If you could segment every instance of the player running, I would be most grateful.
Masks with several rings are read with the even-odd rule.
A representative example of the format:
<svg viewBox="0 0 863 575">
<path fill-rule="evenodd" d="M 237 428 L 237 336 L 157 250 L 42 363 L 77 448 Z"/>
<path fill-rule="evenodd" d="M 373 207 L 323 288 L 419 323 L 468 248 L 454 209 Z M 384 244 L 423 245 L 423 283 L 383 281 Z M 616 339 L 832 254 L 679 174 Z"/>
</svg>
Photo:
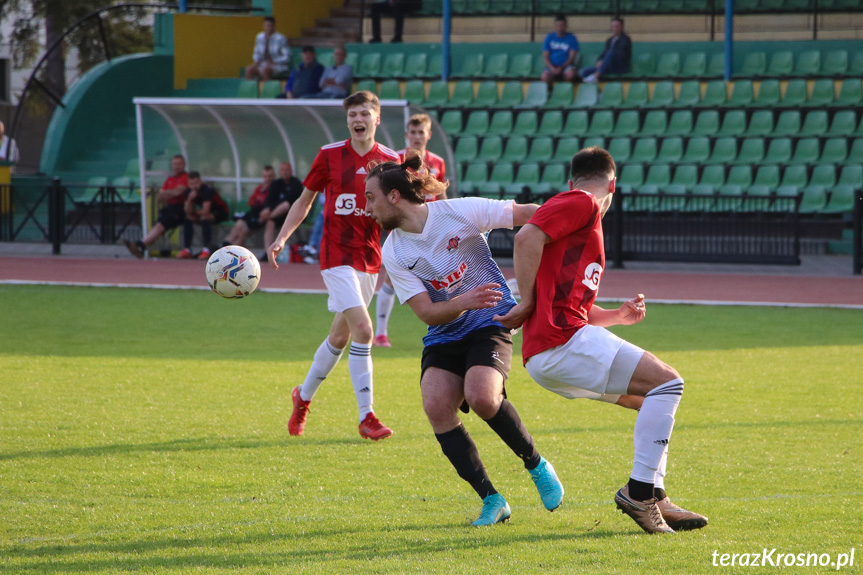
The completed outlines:
<svg viewBox="0 0 863 575">
<path fill-rule="evenodd" d="M 431 130 L 432 126 L 431 118 L 426 114 L 414 114 L 408 120 L 405 136 L 409 147 L 398 151 L 400 161 L 404 161 L 409 150 L 415 150 L 423 160 L 424 168 L 435 178 L 441 182 L 445 182 L 445 164 L 443 158 L 426 149 L 432 134 Z M 385 268 L 381 269 L 383 284 L 376 298 L 376 315 L 377 319 L 374 345 L 380 347 L 392 347 L 388 337 L 388 324 L 394 305 L 395 297 L 393 287 Z M 440 196 L 426 195 L 426 202 L 447 198 L 445 186 L 440 192 Z"/>
<path fill-rule="evenodd" d="M 320 386 L 337 364 L 349 340 L 351 344 L 348 361 L 350 375 L 359 408 L 359 432 L 362 437 L 374 440 L 390 437 L 394 432 L 378 420 L 373 411 L 373 366 L 371 356 L 373 333 L 372 322 L 367 309 L 373 295 L 381 262 L 380 229 L 365 211 L 364 181 L 368 164 L 373 161 L 392 161 L 398 159 L 397 153 L 375 142 L 376 127 L 380 124 L 380 104 L 376 95 L 367 91 L 360 91 L 343 100 L 351 139 L 322 146 L 304 182 L 303 194 L 293 204 L 278 236 L 268 249 L 268 258 L 272 268 L 279 269 L 276 257 L 283 249 L 287 241 L 307 215 L 321 190 L 325 193 L 325 221 L 320 253 L 322 275 L 329 294 L 328 309 L 336 314 L 328 336 L 319 347 L 303 384 L 292 391 L 293 410 L 288 423 L 290 435 L 302 435 L 312 399 Z"/>
<path fill-rule="evenodd" d="M 645 318 L 644 296 L 640 294 L 614 310 L 605 310 L 594 304 L 605 263 L 601 218 L 610 207 L 615 189 L 616 166 L 608 152 L 597 146 L 578 151 L 571 161 L 570 191 L 559 193 L 540 207 L 516 236 L 514 255 L 515 272 L 522 300 L 507 313 L 495 316 L 494 320 L 510 328 L 524 325 L 522 350 L 526 369 L 533 379 L 543 387 L 566 398 L 590 398 L 639 410 L 634 429 L 635 458 L 629 482 L 614 495 L 617 506 L 648 533 L 672 533 L 676 530 L 698 529 L 707 525 L 707 517 L 677 507 L 667 496 L 664 485 L 668 447 L 677 408 L 681 399 L 684 383 L 678 372 L 651 354 L 615 336 L 605 327 L 638 323 Z"/>
<path fill-rule="evenodd" d="M 421 365 L 421 389 L 424 409 L 440 446 L 462 479 L 468 482 L 483 501 L 483 510 L 473 526 L 486 526 L 509 519 L 511 507 L 493 485 L 480 458 L 478 449 L 458 417 L 458 409 L 473 409 L 522 460 L 538 490 L 545 507 L 552 512 L 561 504 L 564 490 L 551 464 L 537 452 L 534 442 L 513 406 L 506 398 L 504 386 L 512 359 L 511 331 L 491 319 L 495 313 L 505 314 L 516 303 L 491 255 L 484 233 L 495 228 L 508 228 L 526 223 L 538 206 L 474 198 L 426 203 L 425 194 L 437 195 L 445 186 L 425 170 L 420 156 L 410 154 L 404 163 L 384 162 L 371 168 L 365 190 L 367 212 L 386 230 L 392 230 L 383 247 L 383 257 L 401 304 L 407 303 L 428 327 Z"/>
</svg>

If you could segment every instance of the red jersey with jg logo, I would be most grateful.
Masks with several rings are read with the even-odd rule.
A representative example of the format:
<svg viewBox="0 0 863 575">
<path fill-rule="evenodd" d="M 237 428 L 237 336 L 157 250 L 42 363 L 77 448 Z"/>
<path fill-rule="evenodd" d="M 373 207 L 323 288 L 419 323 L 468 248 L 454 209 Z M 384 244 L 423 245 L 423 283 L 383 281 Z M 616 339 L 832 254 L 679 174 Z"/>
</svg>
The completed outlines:
<svg viewBox="0 0 863 575">
<path fill-rule="evenodd" d="M 579 189 L 557 194 L 541 206 L 527 222 L 539 227 L 551 240 L 544 248 L 536 280 L 536 308 L 524 325 L 522 353 L 525 363 L 532 356 L 565 343 L 582 327 L 588 324 L 588 314 L 595 300 L 605 263 L 604 246 L 600 206 L 593 195 Z"/>
<path fill-rule="evenodd" d="M 370 152 L 361 157 L 351 145 L 349 140 L 323 146 L 316 157 L 310 170 L 303 183 L 306 189 L 325 193 L 324 229 L 319 256 L 322 270 L 345 265 L 366 273 L 379 273 L 381 262 L 380 228 L 365 210 L 365 182 L 369 163 L 374 160 L 399 161 L 397 153 L 376 143 Z"/>
</svg>

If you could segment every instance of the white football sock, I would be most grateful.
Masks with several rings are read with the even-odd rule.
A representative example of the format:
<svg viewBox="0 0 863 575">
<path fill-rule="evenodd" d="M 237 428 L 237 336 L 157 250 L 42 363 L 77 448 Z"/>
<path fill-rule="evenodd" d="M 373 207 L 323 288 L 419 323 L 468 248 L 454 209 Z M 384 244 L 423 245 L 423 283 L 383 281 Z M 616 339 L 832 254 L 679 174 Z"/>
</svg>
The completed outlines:
<svg viewBox="0 0 863 575">
<path fill-rule="evenodd" d="M 322 383 L 335 367 L 340 359 L 343 351 L 331 345 L 327 337 L 324 342 L 318 348 L 314 356 L 313 362 L 300 389 L 300 397 L 305 401 L 310 401 L 313 397 Z"/>
<path fill-rule="evenodd" d="M 349 354 L 348 363 L 351 380 L 356 396 L 359 412 L 359 418 L 360 424 L 368 413 L 372 412 L 373 398 L 373 365 L 371 355 L 372 343 L 363 344 L 352 342 Z"/>
<path fill-rule="evenodd" d="M 653 484 L 662 459 L 669 442 L 674 422 L 674 415 L 681 400 L 684 383 L 682 379 L 678 378 L 660 385 L 647 393 L 636 420 L 634 432 L 634 446 L 635 454 L 631 478 L 646 483 Z"/>
<path fill-rule="evenodd" d="M 665 489 L 664 480 L 666 473 L 667 461 L 668 455 L 668 448 L 667 445 L 663 454 L 658 468 L 655 475 L 654 483 L 654 487 L 658 489 Z"/>
<path fill-rule="evenodd" d="M 387 335 L 388 331 L 388 322 L 394 307 L 395 297 L 393 288 L 384 283 L 377 295 L 376 304 L 376 316 L 377 320 L 376 331 L 376 336 Z"/>
</svg>

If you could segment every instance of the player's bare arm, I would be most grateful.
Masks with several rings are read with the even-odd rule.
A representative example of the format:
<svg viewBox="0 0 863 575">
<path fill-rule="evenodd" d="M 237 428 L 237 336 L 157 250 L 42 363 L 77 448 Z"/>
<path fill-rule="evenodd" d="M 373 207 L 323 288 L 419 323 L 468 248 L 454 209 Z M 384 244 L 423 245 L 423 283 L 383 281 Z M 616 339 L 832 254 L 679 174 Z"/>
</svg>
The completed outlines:
<svg viewBox="0 0 863 575">
<path fill-rule="evenodd" d="M 269 215 L 269 217 L 274 219 L 282 216 L 288 213 L 291 207 L 291 202 L 283 201 L 274 208 L 272 210 Z"/>
<path fill-rule="evenodd" d="M 535 309 L 535 292 L 536 276 L 540 266 L 543 248 L 551 239 L 537 225 L 527 223 L 516 235 L 514 245 L 514 265 L 517 281 L 521 295 L 521 301 L 504 316 L 495 315 L 494 320 L 511 329 L 520 328 Z M 539 206 L 534 206 L 534 211 Z"/>
<path fill-rule="evenodd" d="M 185 193 L 186 187 L 184 186 L 178 186 L 174 188 L 163 188 L 159 191 L 157 195 L 157 199 L 161 202 L 166 202 L 169 200 L 182 195 Z"/>
<path fill-rule="evenodd" d="M 287 241 L 307 216 L 310 211 L 319 192 L 304 188 L 303 192 L 299 198 L 293 204 L 278 235 L 274 241 L 267 249 L 269 263 L 275 269 L 279 268 L 276 258 L 282 251 Z"/>
<path fill-rule="evenodd" d="M 588 321 L 590 325 L 594 325 L 602 327 L 608 327 L 616 325 L 631 325 L 639 322 L 643 320 L 646 314 L 646 308 L 643 294 L 638 294 L 636 298 L 626 301 L 617 310 L 607 310 L 594 305 L 588 314 Z"/>
<path fill-rule="evenodd" d="M 431 326 L 442 325 L 452 322 L 462 315 L 465 311 L 473 309 L 485 309 L 494 307 L 501 301 L 503 293 L 495 289 L 501 286 L 496 283 L 488 283 L 476 287 L 468 292 L 447 301 L 433 302 L 427 292 L 420 293 L 410 298 L 407 302 L 420 320 Z"/>
<path fill-rule="evenodd" d="M 539 207 L 537 204 L 521 204 L 513 203 L 513 227 L 520 227 L 525 225 L 530 219 Z"/>
</svg>

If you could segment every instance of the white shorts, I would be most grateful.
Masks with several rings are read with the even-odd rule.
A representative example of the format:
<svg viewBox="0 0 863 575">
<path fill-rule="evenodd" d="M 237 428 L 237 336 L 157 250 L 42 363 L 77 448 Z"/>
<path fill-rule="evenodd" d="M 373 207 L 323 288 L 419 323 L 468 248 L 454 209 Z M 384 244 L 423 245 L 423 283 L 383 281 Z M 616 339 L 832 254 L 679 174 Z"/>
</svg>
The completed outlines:
<svg viewBox="0 0 863 575">
<path fill-rule="evenodd" d="M 525 367 L 532 378 L 541 386 L 568 399 L 586 398 L 615 403 L 620 396 L 626 394 L 632 376 L 644 350 L 620 338 L 604 328 L 588 325 L 577 331 L 567 343 L 544 351 L 530 358 Z"/>
<path fill-rule="evenodd" d="M 328 310 L 333 313 L 340 313 L 355 307 L 368 307 L 373 297 L 378 275 L 358 271 L 349 266 L 339 266 L 321 271 L 329 295 L 328 302 Z"/>
</svg>

